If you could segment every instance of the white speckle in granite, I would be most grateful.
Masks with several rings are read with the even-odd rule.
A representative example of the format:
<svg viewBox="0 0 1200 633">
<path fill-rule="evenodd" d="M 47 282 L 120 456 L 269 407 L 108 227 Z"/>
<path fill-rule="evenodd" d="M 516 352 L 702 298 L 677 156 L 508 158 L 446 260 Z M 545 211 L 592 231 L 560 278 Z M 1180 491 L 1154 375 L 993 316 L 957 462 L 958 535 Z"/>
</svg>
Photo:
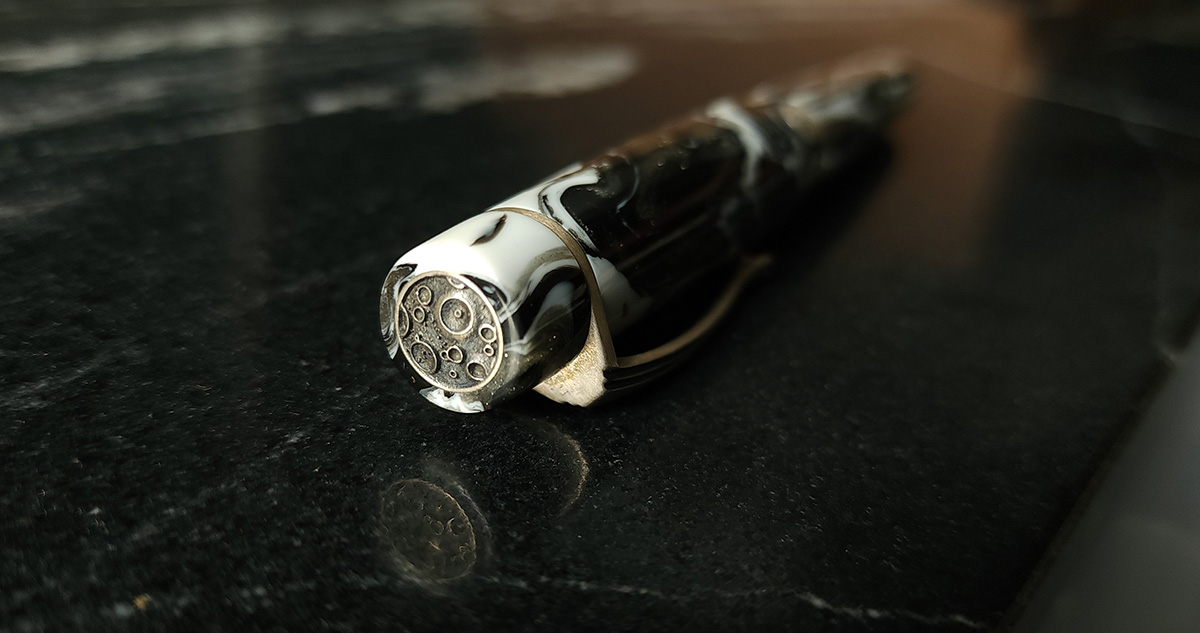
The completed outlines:
<svg viewBox="0 0 1200 633">
<path fill-rule="evenodd" d="M 181 22 L 128 27 L 83 35 L 57 37 L 44 42 L 9 44 L 0 49 L 0 69 L 15 72 L 28 72 L 70 68 L 95 63 L 120 61 L 147 55 L 171 52 L 186 52 L 256 45 L 280 38 L 287 26 L 264 15 L 247 12 L 232 12 L 224 15 L 195 18 Z"/>
<path fill-rule="evenodd" d="M 333 90 L 322 90 L 311 93 L 304 98 L 305 111 L 314 116 L 321 116 L 359 109 L 385 109 L 396 107 L 399 95 L 394 87 L 379 85 L 359 85 Z"/>
<path fill-rule="evenodd" d="M 307 434 L 303 431 L 297 431 L 293 433 L 286 439 L 285 444 L 289 445 L 294 444 L 302 440 Z"/>
<path fill-rule="evenodd" d="M 936 615 L 926 615 L 903 609 L 892 609 L 888 610 L 860 607 L 847 607 L 835 605 L 809 592 L 801 592 L 788 590 L 764 589 L 744 591 L 730 591 L 702 588 L 687 594 L 669 594 L 659 590 L 631 585 L 598 583 L 583 580 L 561 579 L 539 576 L 526 580 L 495 576 L 480 578 L 485 581 L 532 591 L 533 584 L 590 592 L 608 592 L 644 596 L 676 602 L 717 598 L 722 599 L 741 599 L 766 596 L 776 599 L 796 598 L 818 610 L 832 613 L 860 621 L 879 620 L 903 620 L 914 621 L 929 626 L 959 626 L 974 629 L 986 629 L 987 625 L 958 614 Z"/>
<path fill-rule="evenodd" d="M 138 355 L 136 352 L 126 349 L 124 344 L 115 341 L 107 348 L 81 364 L 34 381 L 20 384 L 0 393 L 0 408 L 23 409 L 38 409 L 54 403 L 54 399 L 46 396 L 81 379 L 120 358 Z"/>
<path fill-rule="evenodd" d="M 73 126 L 97 125 L 121 116 L 171 113 L 160 122 L 131 128 L 123 127 L 99 132 L 90 130 L 48 147 L 46 151 L 59 156 L 89 155 L 175 144 L 193 139 L 250 131 L 356 109 L 390 110 L 411 115 L 422 109 L 443 112 L 508 95 L 551 97 L 597 89 L 620 81 L 632 73 L 637 63 L 627 49 L 610 47 L 533 52 L 514 58 L 492 58 L 432 68 L 397 84 L 361 83 L 346 87 L 317 89 L 297 97 L 282 97 L 255 109 L 212 105 L 261 96 L 250 94 L 256 84 L 233 82 L 210 61 L 205 63 L 213 72 L 185 72 L 173 61 L 140 69 L 137 77 L 127 77 L 114 66 L 93 71 L 107 77 L 100 88 L 79 81 L 63 82 L 53 91 L 12 94 L 0 102 L 0 138 Z M 46 205 L 16 206 L 0 202 L 0 217 L 26 215 Z M 176 99 L 211 105 L 193 112 L 176 113 L 169 107 Z M 0 45 L 0 72 L 14 54 Z M 20 162 L 18 157 L 4 157 L 4 168 Z"/>
<path fill-rule="evenodd" d="M 957 614 L 941 615 L 925 615 L 902 609 L 890 610 L 884 610 L 869 608 L 836 606 L 809 592 L 799 592 L 794 595 L 817 609 L 836 613 L 850 617 L 857 620 L 872 620 L 891 619 L 912 620 L 928 625 L 961 625 L 969 628 L 980 629 L 988 628 L 983 624 Z"/>
<path fill-rule="evenodd" d="M 393 31 L 428 26 L 470 26 L 480 23 L 482 16 L 477 3 L 466 0 L 419 0 L 411 2 L 399 2 L 373 7 L 317 7 L 306 10 L 273 10 L 266 8 L 229 10 L 206 15 L 105 29 L 94 29 L 82 34 L 60 36 L 42 41 L 17 41 L 0 45 L 0 71 L 33 72 L 73 68 L 91 64 L 119 62 L 150 55 L 189 53 L 260 46 L 279 42 L 289 37 L 320 38 Z"/>
<path fill-rule="evenodd" d="M 449 112 L 471 104 L 487 101 L 502 96 L 556 96 L 589 91 L 618 83 L 633 74 L 637 66 L 636 57 L 629 48 L 611 46 L 577 50 L 548 50 L 536 51 L 514 58 L 486 58 L 467 65 L 426 69 L 418 78 L 418 101 L 422 108 L 430 111 Z"/>
<path fill-rule="evenodd" d="M 101 89 L 64 89 L 48 94 L 18 95 L 4 101 L 0 114 L 0 136 L 10 136 L 43 129 L 50 129 L 100 120 L 113 116 L 151 111 L 159 108 L 159 98 L 166 92 L 162 84 L 151 78 L 116 80 Z"/>
<path fill-rule="evenodd" d="M 24 197 L 9 201 L 0 201 L 0 220 L 16 218 L 26 218 L 56 209 L 83 200 L 83 195 L 77 190 L 67 188 L 50 195 L 31 197 Z"/>
<path fill-rule="evenodd" d="M 238 314 L 259 309 L 278 298 L 295 295 L 334 283 L 345 278 L 345 275 L 364 271 L 377 262 L 369 252 L 337 265 L 304 274 L 290 281 L 284 282 L 262 289 L 238 309 L 229 312 L 229 314 Z"/>
</svg>

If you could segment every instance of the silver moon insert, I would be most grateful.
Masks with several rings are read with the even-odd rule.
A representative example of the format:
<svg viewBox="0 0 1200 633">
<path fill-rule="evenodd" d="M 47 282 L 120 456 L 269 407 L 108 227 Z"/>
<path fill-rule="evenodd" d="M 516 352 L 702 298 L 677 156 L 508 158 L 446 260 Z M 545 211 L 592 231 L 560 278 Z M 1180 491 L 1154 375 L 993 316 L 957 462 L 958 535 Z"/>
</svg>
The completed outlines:
<svg viewBox="0 0 1200 633">
<path fill-rule="evenodd" d="M 498 317 L 482 292 L 467 279 L 444 273 L 429 273 L 412 279 L 402 292 L 398 307 L 397 321 L 408 326 L 400 328 L 399 347 L 409 364 L 433 385 L 450 392 L 468 392 L 481 388 L 497 373 L 503 342 Z"/>
</svg>

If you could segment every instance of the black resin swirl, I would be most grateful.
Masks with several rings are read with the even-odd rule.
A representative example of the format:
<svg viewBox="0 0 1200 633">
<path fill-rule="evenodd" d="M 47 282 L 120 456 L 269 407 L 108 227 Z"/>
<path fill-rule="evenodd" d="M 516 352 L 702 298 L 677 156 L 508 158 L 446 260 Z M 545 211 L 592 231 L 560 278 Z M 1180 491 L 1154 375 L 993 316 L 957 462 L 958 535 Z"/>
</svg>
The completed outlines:
<svg viewBox="0 0 1200 633">
<path fill-rule="evenodd" d="M 811 81 L 790 89 L 760 88 L 742 100 L 721 99 L 697 114 L 631 140 L 544 183 L 524 197 L 526 208 L 549 215 L 577 237 L 603 279 L 605 271 L 616 283 L 601 284 L 610 323 L 618 331 L 695 280 L 745 254 L 763 251 L 767 236 L 781 227 L 789 214 L 799 213 L 804 191 L 818 178 L 851 162 L 905 102 L 911 83 L 907 73 L 874 70 Z"/>
</svg>

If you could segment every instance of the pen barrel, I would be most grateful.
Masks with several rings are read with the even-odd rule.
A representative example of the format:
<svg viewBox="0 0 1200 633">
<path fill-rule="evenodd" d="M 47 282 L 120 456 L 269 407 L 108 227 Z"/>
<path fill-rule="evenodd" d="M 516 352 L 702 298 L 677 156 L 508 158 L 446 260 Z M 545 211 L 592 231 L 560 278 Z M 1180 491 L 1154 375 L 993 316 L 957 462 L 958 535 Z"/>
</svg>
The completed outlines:
<svg viewBox="0 0 1200 633">
<path fill-rule="evenodd" d="M 615 335 L 701 278 L 763 250 L 768 236 L 799 210 L 802 193 L 814 182 L 851 161 L 904 105 L 911 89 L 910 75 L 890 60 L 844 64 L 785 85 L 760 87 L 741 99 L 721 99 L 698 113 L 627 142 L 589 161 L 575 165 L 518 195 L 439 234 L 400 257 L 387 276 L 380 295 L 380 329 L 389 352 L 426 399 L 448 410 L 477 413 L 536 386 L 582 355 L 591 331 L 602 328 Z"/>
<path fill-rule="evenodd" d="M 815 181 L 851 162 L 905 104 L 911 89 L 911 76 L 891 60 L 843 64 L 828 72 L 810 74 L 790 84 L 760 86 L 742 99 L 719 99 L 698 113 L 631 140 L 566 170 L 492 209 L 516 209 L 544 214 L 562 225 L 582 246 L 597 277 L 609 327 L 614 334 L 716 269 L 738 262 L 744 255 L 763 251 L 766 238 L 799 211 L 802 195 Z"/>
</svg>

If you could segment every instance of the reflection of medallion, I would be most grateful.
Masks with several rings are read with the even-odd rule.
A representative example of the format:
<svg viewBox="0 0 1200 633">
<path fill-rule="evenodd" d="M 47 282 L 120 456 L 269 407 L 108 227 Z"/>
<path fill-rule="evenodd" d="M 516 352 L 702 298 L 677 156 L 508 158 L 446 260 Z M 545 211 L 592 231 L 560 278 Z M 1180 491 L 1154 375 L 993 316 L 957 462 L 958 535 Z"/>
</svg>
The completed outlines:
<svg viewBox="0 0 1200 633">
<path fill-rule="evenodd" d="M 398 308 L 400 347 L 409 363 L 430 383 L 447 391 L 464 392 L 481 388 L 497 371 L 503 346 L 496 313 L 483 294 L 470 282 L 442 273 L 431 273 L 412 280 L 401 294 Z"/>
<path fill-rule="evenodd" d="M 474 529 L 462 506 L 441 487 L 419 479 L 405 479 L 394 484 L 384 492 L 380 518 L 383 529 L 381 538 L 386 551 L 413 577 L 424 580 L 448 580 L 462 576 L 470 571 L 476 560 L 476 538 Z"/>
</svg>

